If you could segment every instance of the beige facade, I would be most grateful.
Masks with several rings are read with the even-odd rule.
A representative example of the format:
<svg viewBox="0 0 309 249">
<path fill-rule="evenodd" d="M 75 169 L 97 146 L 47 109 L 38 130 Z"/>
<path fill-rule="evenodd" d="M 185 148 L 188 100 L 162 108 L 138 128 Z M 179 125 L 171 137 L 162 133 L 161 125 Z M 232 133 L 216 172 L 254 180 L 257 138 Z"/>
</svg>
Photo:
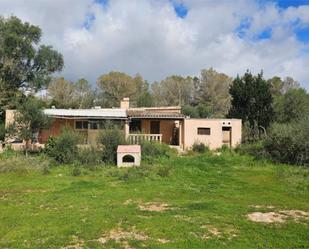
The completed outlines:
<svg viewBox="0 0 309 249">
<path fill-rule="evenodd" d="M 195 143 L 202 143 L 206 145 L 211 149 L 216 149 L 226 145 L 231 147 L 235 147 L 241 143 L 241 119 L 185 119 L 184 122 L 183 136 L 184 134 L 183 141 L 184 149 L 189 149 Z"/>
<path fill-rule="evenodd" d="M 125 136 L 132 144 L 137 144 L 144 140 L 163 142 L 170 145 L 179 146 L 180 149 L 190 149 L 194 143 L 202 143 L 206 145 L 211 149 L 216 149 L 226 145 L 230 147 L 235 147 L 241 143 L 241 131 L 242 125 L 240 119 L 193 119 L 182 115 L 180 106 L 170 107 L 130 108 L 129 103 L 129 99 L 125 98 L 120 104 L 121 108 L 102 109 L 98 107 L 91 109 L 67 110 L 69 109 L 46 109 L 53 119 L 52 125 L 48 129 L 44 129 L 40 131 L 38 139 L 40 144 L 45 144 L 49 137 L 54 137 L 59 136 L 64 128 L 67 127 L 82 135 L 82 139 L 81 144 L 88 144 L 92 145 L 96 144 L 98 135 L 100 131 L 99 125 L 93 126 L 95 122 L 104 122 L 107 120 L 113 120 L 119 122 L 122 126 L 124 130 Z M 14 121 L 14 110 L 6 110 L 6 126 Z M 78 127 L 77 122 L 85 122 L 82 127 Z"/>
</svg>

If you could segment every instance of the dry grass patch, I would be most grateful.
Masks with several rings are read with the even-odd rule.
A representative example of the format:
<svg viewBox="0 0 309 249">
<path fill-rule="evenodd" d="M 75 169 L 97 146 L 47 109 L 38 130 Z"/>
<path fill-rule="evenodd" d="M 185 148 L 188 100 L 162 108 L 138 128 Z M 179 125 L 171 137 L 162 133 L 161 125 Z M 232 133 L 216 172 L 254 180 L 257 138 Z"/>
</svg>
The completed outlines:
<svg viewBox="0 0 309 249">
<path fill-rule="evenodd" d="M 256 212 L 248 214 L 247 217 L 250 220 L 254 222 L 269 223 L 283 223 L 287 221 L 288 219 L 292 219 L 294 221 L 298 221 L 302 219 L 306 219 L 306 221 L 309 217 L 309 212 L 307 212 L 299 210 L 280 210 L 282 211 L 274 212 L 265 212 L 267 213 L 260 212 Z"/>
<path fill-rule="evenodd" d="M 161 212 L 168 210 L 170 210 L 172 209 L 168 204 L 164 203 L 159 203 L 151 202 L 147 202 L 149 203 L 139 204 L 138 206 L 140 210 L 144 211 Z"/>
<path fill-rule="evenodd" d="M 108 241 L 113 240 L 117 243 L 121 245 L 124 249 L 130 249 L 132 248 L 129 244 L 128 240 L 133 240 L 144 241 L 149 239 L 149 238 L 146 234 L 139 232 L 136 231 L 135 227 L 132 227 L 132 231 L 127 231 L 119 227 L 118 228 L 110 230 L 108 233 L 106 233 L 101 237 L 96 240 L 98 242 L 102 244 L 106 244 Z"/>
</svg>

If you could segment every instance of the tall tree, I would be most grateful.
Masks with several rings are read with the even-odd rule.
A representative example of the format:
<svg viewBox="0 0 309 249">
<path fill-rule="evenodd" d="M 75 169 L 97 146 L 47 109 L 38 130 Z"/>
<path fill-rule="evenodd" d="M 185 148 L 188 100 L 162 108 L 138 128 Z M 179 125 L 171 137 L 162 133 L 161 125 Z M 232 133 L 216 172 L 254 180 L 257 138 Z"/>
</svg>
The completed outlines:
<svg viewBox="0 0 309 249">
<path fill-rule="evenodd" d="M 83 79 L 79 79 L 74 85 L 74 98 L 77 103 L 77 107 L 80 108 L 89 108 L 93 107 L 94 99 L 95 98 L 94 93 L 91 88 L 91 86 L 87 80 L 82 78 Z"/>
<path fill-rule="evenodd" d="M 299 82 L 295 80 L 291 77 L 286 77 L 286 78 L 282 80 L 280 77 L 276 76 L 275 76 L 268 80 L 268 81 L 271 85 L 272 94 L 275 96 L 278 96 L 284 94 L 291 89 L 296 89 L 300 88 L 300 86 Z"/>
<path fill-rule="evenodd" d="M 156 105 L 184 105 L 189 103 L 191 99 L 193 87 L 193 81 L 191 77 L 185 78 L 181 76 L 174 75 L 168 77 L 160 82 L 161 83 L 156 83 L 156 82 L 152 84 L 152 92 Z"/>
<path fill-rule="evenodd" d="M 210 115 L 213 117 L 224 117 L 228 112 L 230 105 L 231 98 L 229 94 L 229 87 L 232 82 L 232 78 L 222 73 L 217 73 L 214 69 L 210 68 L 211 69 L 203 70 L 201 72 L 201 78 L 199 82 L 197 98 L 198 102 L 206 105 L 210 110 Z"/>
<path fill-rule="evenodd" d="M 50 105 L 54 105 L 58 108 L 89 108 L 93 107 L 95 96 L 88 81 L 84 79 L 80 79 L 74 83 L 67 80 L 62 77 L 58 78 L 54 78 L 47 90 L 47 95 L 49 99 Z"/>
<path fill-rule="evenodd" d="M 54 50 L 50 47 L 52 46 L 40 45 L 40 41 L 42 34 L 41 29 L 37 26 L 32 25 L 27 22 L 24 23 L 16 17 L 12 16 L 13 17 L 6 18 L 0 17 L 0 85 L 1 91 L 0 100 L 1 108 L 12 108 L 16 107 L 16 98 L 23 94 L 18 94 L 18 92 L 23 93 L 24 90 L 35 92 L 46 86 L 50 81 L 51 74 L 57 71 L 61 71 L 63 67 L 63 58 L 61 54 Z"/>
<path fill-rule="evenodd" d="M 101 91 L 101 101 L 99 98 L 98 102 L 101 102 L 103 106 L 108 107 L 112 107 L 119 106 L 120 101 L 125 97 L 129 97 L 131 105 L 136 105 L 138 97 L 142 94 L 148 91 L 148 83 L 142 79 L 143 78 L 139 75 L 134 76 L 136 77 L 132 77 L 124 73 L 118 72 L 110 72 L 110 73 L 100 76 L 97 81 L 97 85 Z"/>
<path fill-rule="evenodd" d="M 71 82 L 66 80 L 62 77 L 58 78 L 55 78 L 49 86 L 47 90 L 47 95 L 48 93 L 49 98 L 51 98 L 51 104 L 56 106 L 58 108 L 76 108 L 77 106 L 76 99 L 75 101 L 74 94 L 74 84 Z"/>
<path fill-rule="evenodd" d="M 241 118 L 243 122 L 248 122 L 251 128 L 256 129 L 260 127 L 267 128 L 273 118 L 274 114 L 272 104 L 273 100 L 271 92 L 271 86 L 268 82 L 263 79 L 262 73 L 258 74 L 257 76 L 253 76 L 248 70 L 242 77 L 237 76 L 234 80 L 231 86 L 229 91 L 231 95 L 232 99 L 231 103 L 231 107 L 229 111 L 229 117 Z"/>
</svg>

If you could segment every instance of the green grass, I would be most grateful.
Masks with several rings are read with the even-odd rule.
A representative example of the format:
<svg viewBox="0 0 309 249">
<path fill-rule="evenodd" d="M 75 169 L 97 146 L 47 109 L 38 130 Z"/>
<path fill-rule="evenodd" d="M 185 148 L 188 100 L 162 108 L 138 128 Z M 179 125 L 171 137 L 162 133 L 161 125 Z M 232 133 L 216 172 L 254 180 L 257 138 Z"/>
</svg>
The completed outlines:
<svg viewBox="0 0 309 249">
<path fill-rule="evenodd" d="M 0 156 L 0 168 L 6 165 L 6 169 L 0 175 L 0 248 L 62 248 L 70 245 L 81 248 L 243 248 L 309 248 L 309 219 L 295 221 L 291 219 L 283 223 L 256 223 L 248 220 L 246 215 L 255 211 L 270 212 L 265 206 L 274 206 L 273 211 L 297 209 L 309 212 L 309 170 L 302 168 L 285 165 L 276 165 L 263 161 L 257 161 L 250 157 L 237 155 L 233 153 L 226 152 L 219 156 L 208 154 L 173 158 L 159 161 L 156 165 L 127 170 L 108 167 L 93 171 L 82 169 L 82 176 L 72 176 L 72 166 L 52 167 L 49 174 L 43 174 L 41 168 L 28 169 L 10 172 L 7 168 L 10 161 L 16 162 L 16 156 L 23 164 L 45 163 L 43 158 L 26 159 L 18 155 Z M 116 230 L 142 235 L 142 239 L 135 236 L 123 237 L 122 241 L 110 239 L 104 245 L 97 240 Z M 142 210 L 138 207 L 148 202 L 167 203 L 171 208 L 161 212 Z M 167 243 L 160 243 L 159 239 L 165 239 Z M 253 205 L 264 206 L 257 210 Z"/>
</svg>

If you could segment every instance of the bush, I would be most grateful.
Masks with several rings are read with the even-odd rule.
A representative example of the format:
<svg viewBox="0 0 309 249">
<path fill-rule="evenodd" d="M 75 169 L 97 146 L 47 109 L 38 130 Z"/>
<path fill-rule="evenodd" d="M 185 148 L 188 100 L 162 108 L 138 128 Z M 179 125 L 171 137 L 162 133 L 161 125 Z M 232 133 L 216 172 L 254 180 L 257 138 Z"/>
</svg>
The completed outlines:
<svg viewBox="0 0 309 249">
<path fill-rule="evenodd" d="M 80 165 L 76 164 L 77 165 L 74 165 L 72 172 L 72 176 L 80 176 L 81 174 L 81 170 Z"/>
<path fill-rule="evenodd" d="M 207 146 L 203 143 L 194 143 L 192 147 L 192 151 L 200 153 L 205 153 L 205 152 L 209 151 L 209 147 Z"/>
<path fill-rule="evenodd" d="M 264 144 L 265 149 L 270 156 L 272 160 L 279 162 L 293 164 L 303 165 L 308 166 L 309 164 L 309 123 L 306 119 L 297 123 L 285 124 L 273 124 L 270 130 L 269 135 Z"/>
<path fill-rule="evenodd" d="M 62 134 L 56 138 L 49 138 L 45 146 L 44 150 L 46 154 L 52 158 L 57 162 L 66 164 L 71 163 L 75 160 L 78 155 L 78 150 L 77 145 L 80 139 L 80 136 L 71 130 L 67 129 L 63 130 Z"/>
<path fill-rule="evenodd" d="M 27 157 L 19 153 L 12 154 L 8 154 L 5 152 L 1 154 L 0 155 L 0 174 L 3 173 L 12 172 L 20 174 L 25 174 L 31 171 L 37 171 L 42 170 L 49 165 L 49 161 L 45 159 L 35 156 L 36 157 L 31 156 Z"/>
<path fill-rule="evenodd" d="M 145 141 L 144 140 L 141 144 L 142 156 L 142 160 L 149 161 L 147 162 L 151 163 L 157 160 L 155 159 L 164 158 L 168 158 L 172 156 L 174 154 L 176 154 L 176 151 L 168 146 L 167 144 L 155 142 Z"/>
<path fill-rule="evenodd" d="M 251 142 L 244 143 L 240 145 L 235 149 L 237 153 L 243 155 L 247 154 L 259 159 L 268 158 L 267 153 L 264 147 L 264 142 L 262 139 L 261 141 L 253 142 L 249 143 Z"/>
<path fill-rule="evenodd" d="M 92 165 L 92 166 L 97 165 L 102 163 L 102 152 L 97 149 L 98 148 L 91 147 L 89 148 L 79 148 L 78 151 L 77 160 L 83 165 L 89 166 Z"/>
<path fill-rule="evenodd" d="M 164 165 L 166 166 L 162 166 L 158 167 L 157 174 L 158 176 L 163 177 L 168 177 L 170 174 L 172 168 L 170 167 L 172 166 L 170 166 Z"/>
<path fill-rule="evenodd" d="M 125 136 L 123 131 L 119 129 L 115 128 L 107 127 L 107 129 L 101 131 L 99 135 L 97 140 L 98 144 L 102 147 L 102 160 L 107 163 L 110 163 L 115 164 L 117 159 L 117 149 L 118 145 L 125 144 L 126 144 Z"/>
</svg>

